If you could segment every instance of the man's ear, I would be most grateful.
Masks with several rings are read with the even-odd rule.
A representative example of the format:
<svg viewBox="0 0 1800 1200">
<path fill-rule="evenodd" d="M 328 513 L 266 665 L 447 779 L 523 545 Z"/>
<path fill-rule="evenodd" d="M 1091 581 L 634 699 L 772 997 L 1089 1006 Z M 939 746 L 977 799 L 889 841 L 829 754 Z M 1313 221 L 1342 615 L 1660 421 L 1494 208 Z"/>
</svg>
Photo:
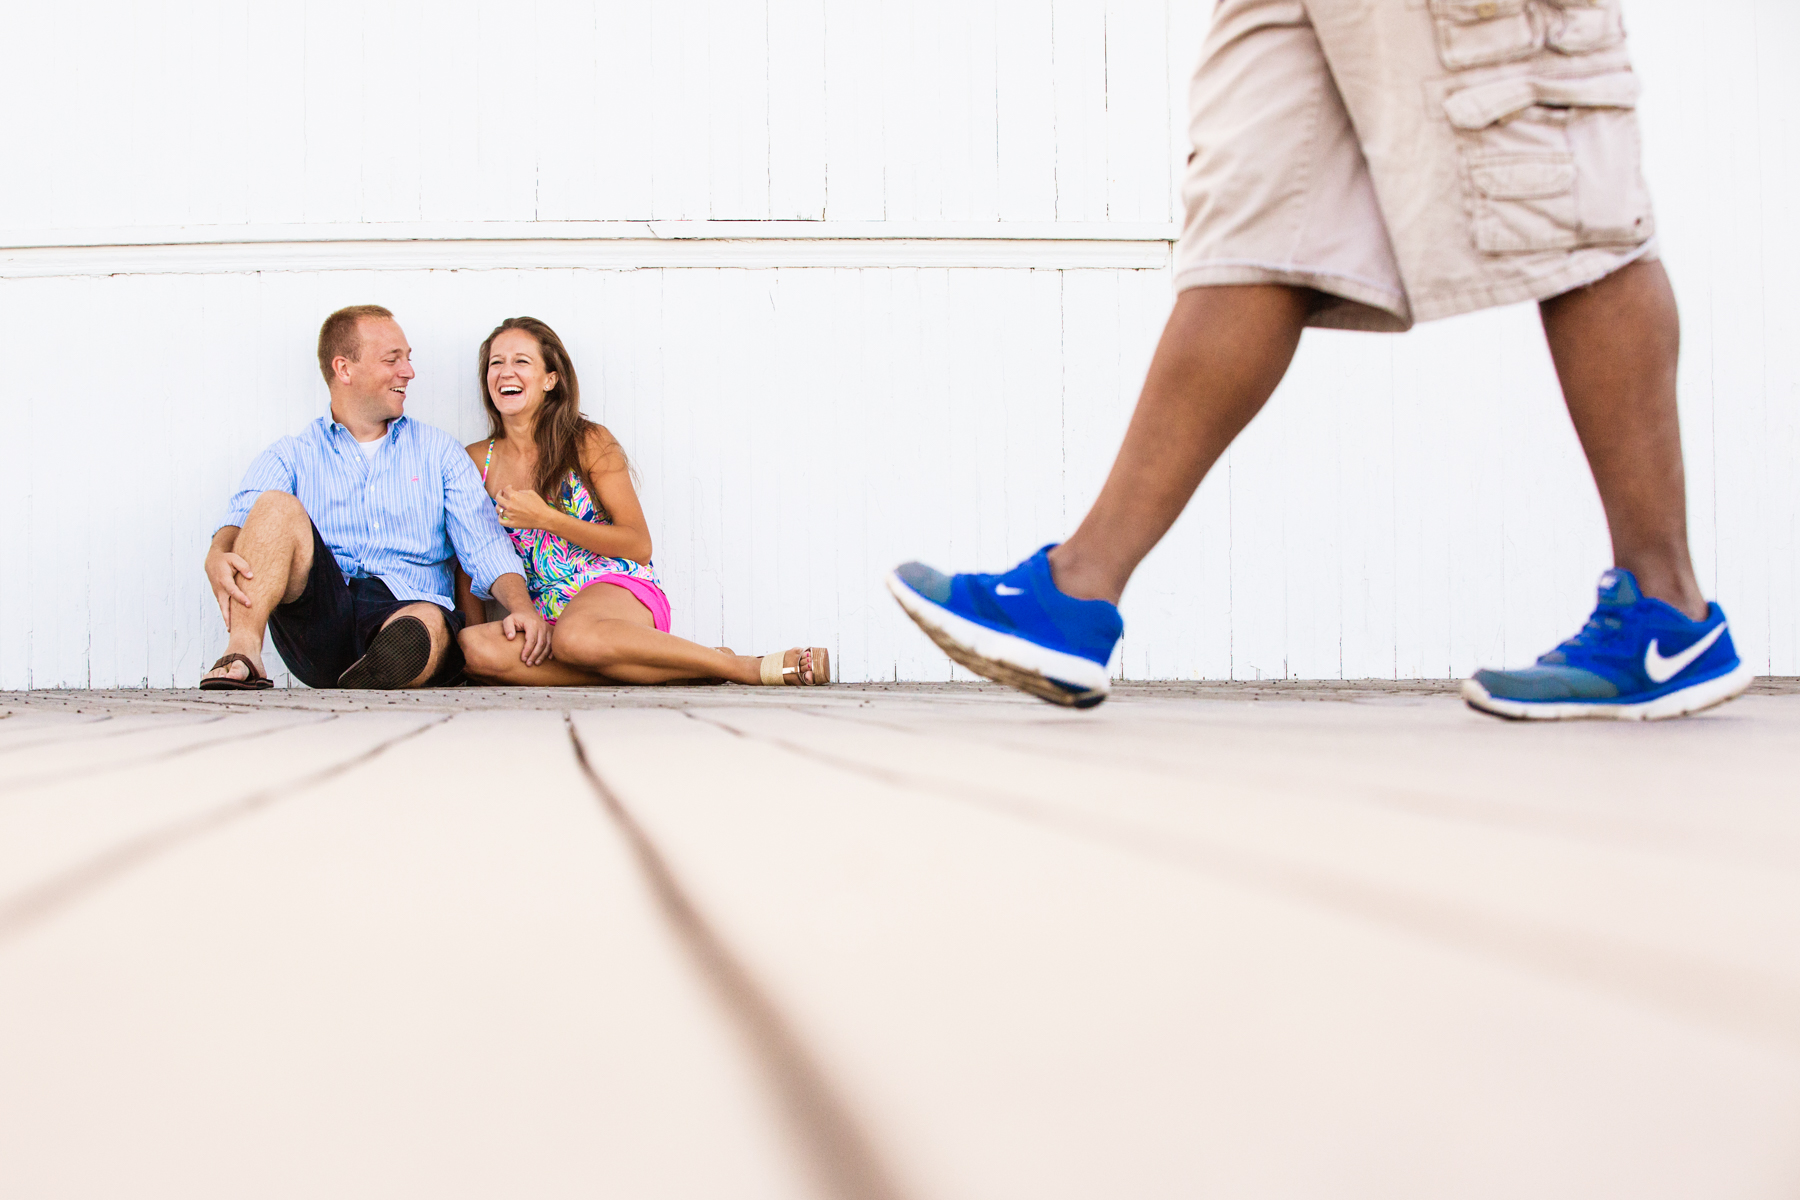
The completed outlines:
<svg viewBox="0 0 1800 1200">
<path fill-rule="evenodd" d="M 333 372 L 340 383 L 347 384 L 351 382 L 349 368 L 349 359 L 345 356 L 340 355 L 333 358 L 332 365 Z"/>
</svg>

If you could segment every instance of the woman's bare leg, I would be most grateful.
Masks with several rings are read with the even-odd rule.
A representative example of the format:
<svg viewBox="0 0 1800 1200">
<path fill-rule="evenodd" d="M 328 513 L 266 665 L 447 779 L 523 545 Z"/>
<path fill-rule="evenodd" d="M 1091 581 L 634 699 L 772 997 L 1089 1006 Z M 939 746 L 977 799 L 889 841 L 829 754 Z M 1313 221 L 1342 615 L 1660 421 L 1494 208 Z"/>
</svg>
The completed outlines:
<svg viewBox="0 0 1800 1200">
<path fill-rule="evenodd" d="M 461 637 L 469 674 L 485 682 L 515 686 L 548 686 L 664 683 L 680 680 L 722 679 L 747 684 L 760 684 L 760 659 L 705 647 L 656 629 L 650 611 L 627 589 L 611 584 L 593 584 L 581 590 L 562 611 L 553 636 L 552 661 L 530 668 L 519 661 L 517 644 L 506 642 L 496 623 L 468 628 Z"/>
<path fill-rule="evenodd" d="M 694 679 L 720 679 L 749 684 L 760 684 L 760 663 L 756 657 L 730 655 L 657 630 L 649 610 L 627 589 L 610 584 L 594 584 L 582 589 L 564 610 L 557 624 L 552 656 L 559 662 L 596 672 L 615 682 L 645 684 Z"/>
<path fill-rule="evenodd" d="M 527 666 L 520 660 L 521 638 L 509 642 L 504 636 L 500 621 L 465 627 L 458 639 L 465 658 L 465 673 L 471 679 L 482 684 L 529 687 L 578 686 L 606 686 L 613 682 L 593 672 L 585 671 L 551 659 L 536 666 Z"/>
</svg>

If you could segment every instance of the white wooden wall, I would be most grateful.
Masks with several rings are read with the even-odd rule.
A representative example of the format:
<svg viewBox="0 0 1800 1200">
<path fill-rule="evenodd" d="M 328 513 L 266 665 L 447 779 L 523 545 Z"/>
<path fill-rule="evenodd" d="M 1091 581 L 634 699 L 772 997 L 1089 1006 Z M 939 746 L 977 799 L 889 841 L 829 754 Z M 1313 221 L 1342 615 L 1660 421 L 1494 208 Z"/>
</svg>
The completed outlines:
<svg viewBox="0 0 1800 1200">
<path fill-rule="evenodd" d="M 377 301 L 395 309 L 417 350 L 411 413 L 471 439 L 482 430 L 472 353 L 500 317 L 529 312 L 561 330 L 582 369 L 590 413 L 614 428 L 636 460 L 679 633 L 755 652 L 805 640 L 830 644 L 847 678 L 945 678 L 948 668 L 879 590 L 882 571 L 909 556 L 954 568 L 996 568 L 1069 531 L 1103 480 L 1167 306 L 1185 84 L 1209 5 L 1142 0 L 951 3 L 312 3 L 77 4 L 10 11 L 0 93 L 0 388 L 12 501 L 0 515 L 0 687 L 190 685 L 224 640 L 197 566 L 225 498 L 258 448 L 324 410 L 311 348 L 320 319 L 340 304 Z M 1604 529 L 1529 307 L 1428 325 L 1404 337 L 1309 333 L 1291 377 L 1132 585 L 1122 672 L 1131 678 L 1438 677 L 1529 659 L 1580 623 L 1607 555 Z M 1759 671 L 1799 674 L 1796 310 L 1795 133 L 1800 16 L 1788 0 L 1720 0 L 1702 18 L 1674 0 L 1628 0 L 1665 251 L 1687 322 L 1683 398 L 1697 564 Z"/>
</svg>

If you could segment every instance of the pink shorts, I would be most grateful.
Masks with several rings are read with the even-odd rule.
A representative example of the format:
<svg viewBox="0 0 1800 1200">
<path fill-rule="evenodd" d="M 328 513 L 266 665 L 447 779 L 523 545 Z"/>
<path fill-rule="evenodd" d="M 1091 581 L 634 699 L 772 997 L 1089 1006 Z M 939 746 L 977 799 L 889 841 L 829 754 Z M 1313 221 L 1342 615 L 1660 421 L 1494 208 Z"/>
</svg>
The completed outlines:
<svg viewBox="0 0 1800 1200">
<path fill-rule="evenodd" d="M 616 585 L 628 591 L 644 605 L 652 615 L 655 628 L 662 632 L 671 632 L 671 606 L 666 594 L 653 582 L 623 574 L 609 573 L 597 576 L 583 584 L 583 588 L 600 583 Z M 547 623 L 555 624 L 555 618 L 547 618 Z"/>
</svg>

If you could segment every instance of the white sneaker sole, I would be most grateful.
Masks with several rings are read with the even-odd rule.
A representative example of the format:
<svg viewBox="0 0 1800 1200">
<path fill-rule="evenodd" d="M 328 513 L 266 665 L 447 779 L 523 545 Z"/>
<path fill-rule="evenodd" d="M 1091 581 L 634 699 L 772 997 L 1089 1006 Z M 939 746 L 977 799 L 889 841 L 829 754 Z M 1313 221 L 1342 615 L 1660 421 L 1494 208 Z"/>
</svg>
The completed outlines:
<svg viewBox="0 0 1800 1200">
<path fill-rule="evenodd" d="M 1727 702 L 1744 692 L 1755 679 L 1754 672 L 1744 663 L 1732 671 L 1648 701 L 1616 704 L 1597 702 L 1578 703 L 1524 702 L 1494 697 L 1473 678 L 1464 681 L 1461 694 L 1470 707 L 1490 714 L 1513 720 L 1568 720 L 1577 719 L 1660 720 L 1692 714 Z"/>
<path fill-rule="evenodd" d="M 1044 648 L 1019 637 L 998 632 L 951 613 L 919 595 L 893 572 L 886 580 L 888 588 L 906 613 L 949 658 L 986 679 L 1010 686 L 1059 705 L 1080 708 L 1093 707 L 1106 699 L 1110 683 L 1106 667 L 1087 659 Z"/>
</svg>

